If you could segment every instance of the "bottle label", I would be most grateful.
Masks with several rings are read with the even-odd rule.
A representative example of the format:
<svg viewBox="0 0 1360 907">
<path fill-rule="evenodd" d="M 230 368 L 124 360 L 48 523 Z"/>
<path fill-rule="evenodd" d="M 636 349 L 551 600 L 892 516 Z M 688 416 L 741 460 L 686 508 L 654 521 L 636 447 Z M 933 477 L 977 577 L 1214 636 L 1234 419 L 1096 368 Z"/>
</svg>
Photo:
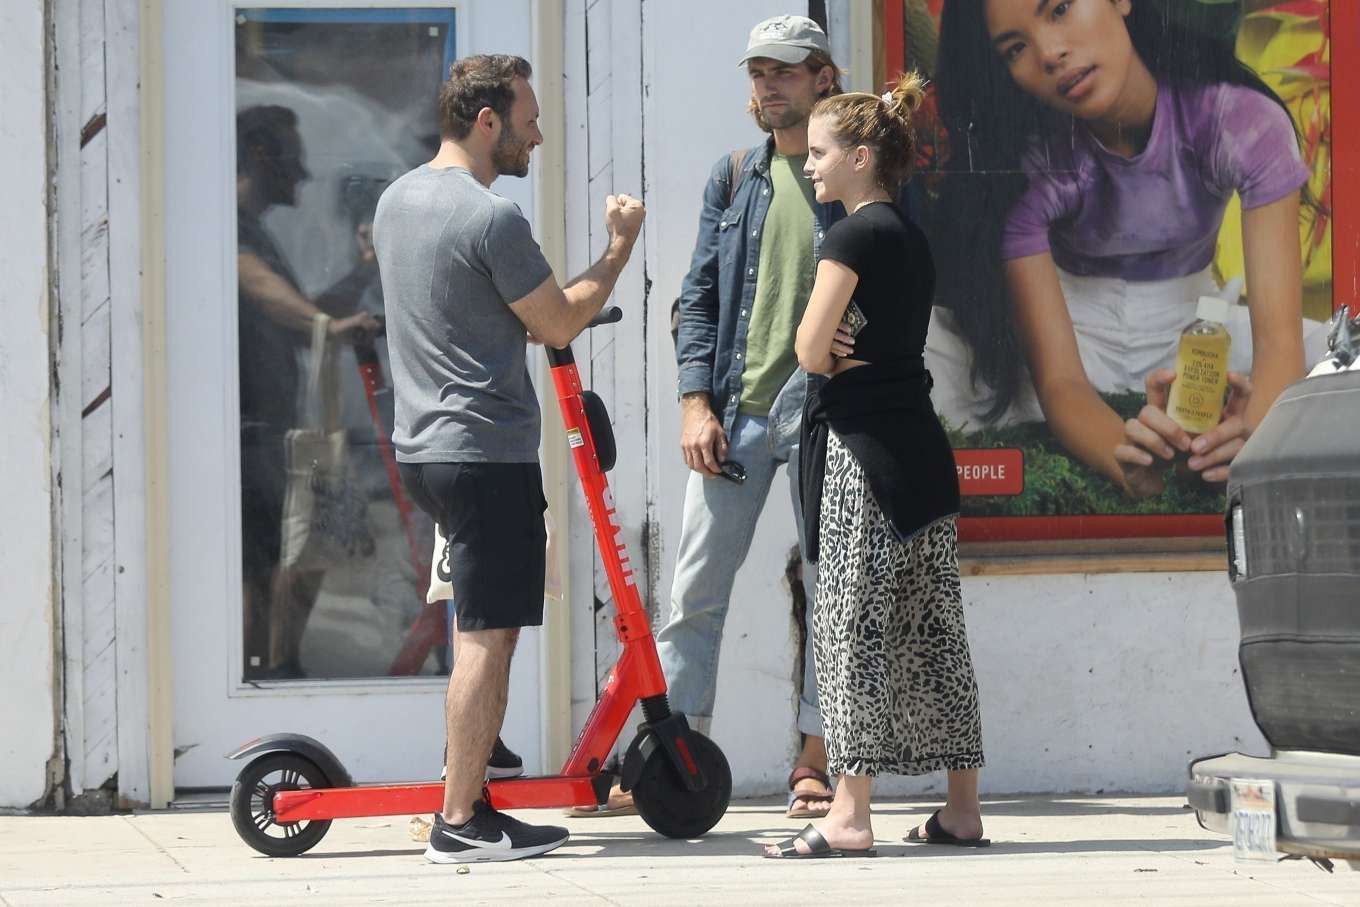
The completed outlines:
<svg viewBox="0 0 1360 907">
<path fill-rule="evenodd" d="M 1185 344 L 1180 353 L 1176 380 L 1173 385 L 1168 408 L 1172 417 L 1181 427 L 1194 434 L 1204 433 L 1216 426 L 1221 416 L 1226 379 L 1224 351 L 1191 344 Z"/>
</svg>

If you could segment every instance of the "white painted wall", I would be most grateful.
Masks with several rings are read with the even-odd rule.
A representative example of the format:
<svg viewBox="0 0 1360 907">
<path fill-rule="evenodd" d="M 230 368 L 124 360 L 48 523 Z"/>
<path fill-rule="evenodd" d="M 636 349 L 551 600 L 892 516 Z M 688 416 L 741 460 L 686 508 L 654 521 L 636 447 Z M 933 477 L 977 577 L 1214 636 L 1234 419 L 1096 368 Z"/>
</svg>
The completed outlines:
<svg viewBox="0 0 1360 907">
<path fill-rule="evenodd" d="M 980 693 L 987 767 L 981 775 L 984 792 L 1103 791 L 1162 792 L 1183 790 L 1190 759 L 1231 750 L 1264 754 L 1268 749 L 1250 717 L 1237 662 L 1238 626 L 1236 610 L 1226 575 L 1218 573 L 1175 573 L 965 578 L 963 585 L 967 622 Z M 884 791 L 923 793 L 943 789 L 943 775 L 883 784 Z"/>
<path fill-rule="evenodd" d="M 735 65 L 750 27 L 763 17 L 789 11 L 776 0 L 743 3 L 738 16 L 721 0 L 638 4 L 636 0 L 576 0 L 568 5 L 568 222 L 572 267 L 588 264 L 599 198 L 604 191 L 629 190 L 640 136 L 648 218 L 641 243 L 650 287 L 643 338 L 636 286 L 624 281 L 618 294 L 631 320 L 614 335 L 593 338 L 587 378 L 609 403 L 620 439 L 621 467 L 613 476 L 616 497 L 635 563 L 645 540 L 653 614 L 667 609 L 686 473 L 678 451 L 679 414 L 668 315 L 693 251 L 702 184 L 715 160 L 763 138 L 744 111 L 749 89 L 742 69 Z M 972 578 L 963 584 L 980 688 L 989 765 L 982 782 L 988 792 L 1096 790 L 1168 791 L 1180 788 L 1189 757 L 1230 749 L 1262 750 L 1264 744 L 1249 717 L 1236 668 L 1237 622 L 1231 594 L 1221 574 Z M 733 598 L 722 656 L 713 733 L 731 762 L 738 796 L 781 791 L 796 748 L 793 637 L 783 570 L 795 532 L 782 476 L 777 478 Z M 589 614 L 593 562 L 588 520 L 579 506 L 572 517 L 574 722 L 579 727 L 594 694 L 593 683 L 613 662 L 612 627 Z M 884 782 L 884 792 L 926 791 L 943 778 Z M 573 66 L 574 43 L 589 41 L 591 67 Z M 641 93 L 637 92 L 638 64 L 629 36 L 641 33 Z M 849 4 L 835 3 L 832 16 L 849 20 Z M 576 19 L 588 11 L 587 28 Z"/>
<path fill-rule="evenodd" d="M 0 609 L 0 664 L 4 664 L 4 695 L 0 697 L 0 807 L 23 807 L 43 798 L 47 789 L 47 762 L 55 752 L 53 491 L 51 479 L 52 442 L 48 288 L 45 21 L 43 4 L 6 4 L 0 14 L 0 169 L 9 179 L 0 252 L 0 270 L 5 276 L 2 304 L 4 329 L 0 334 L 0 423 L 4 428 L 0 451 L 0 494 L 5 501 L 0 526 L 0 577 L 4 577 L 4 605 Z"/>
<path fill-rule="evenodd" d="M 119 65 L 107 61 L 105 7 L 61 0 L 54 4 L 53 38 L 57 73 L 54 147 L 56 159 L 57 280 L 63 325 L 57 377 L 63 392 L 60 401 L 62 584 L 61 624 L 64 654 L 64 743 L 67 754 L 67 786 L 73 795 L 102 785 L 118 772 L 118 677 L 115 585 L 114 408 L 112 397 L 112 323 L 111 260 L 136 259 L 136 246 L 126 242 L 139 234 L 136 225 L 111 232 L 120 245 L 111 246 L 109 169 L 110 149 L 106 76 Z M 136 93 L 136 86 L 115 86 L 114 94 Z"/>
</svg>

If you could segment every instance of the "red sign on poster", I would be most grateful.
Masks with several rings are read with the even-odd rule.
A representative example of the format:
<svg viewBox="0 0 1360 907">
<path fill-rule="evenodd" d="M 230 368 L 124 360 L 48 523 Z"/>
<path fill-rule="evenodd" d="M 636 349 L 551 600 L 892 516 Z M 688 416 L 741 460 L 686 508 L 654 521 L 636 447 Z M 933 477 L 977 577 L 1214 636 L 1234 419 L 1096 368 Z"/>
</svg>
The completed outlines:
<svg viewBox="0 0 1360 907">
<path fill-rule="evenodd" d="M 1012 496 L 1021 494 L 1024 489 L 1024 459 L 1022 450 L 1011 448 L 991 449 L 954 449 L 961 494 L 965 496 Z"/>
</svg>

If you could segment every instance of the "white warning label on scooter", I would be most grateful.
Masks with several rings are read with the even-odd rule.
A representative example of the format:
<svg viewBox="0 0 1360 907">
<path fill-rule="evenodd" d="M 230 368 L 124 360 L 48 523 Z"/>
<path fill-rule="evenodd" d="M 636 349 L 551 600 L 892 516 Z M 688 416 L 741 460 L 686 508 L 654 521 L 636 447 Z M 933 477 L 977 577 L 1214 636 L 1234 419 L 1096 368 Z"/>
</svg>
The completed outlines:
<svg viewBox="0 0 1360 907">
<path fill-rule="evenodd" d="M 581 431 L 576 428 L 569 428 L 566 433 L 569 445 L 572 449 L 582 447 L 585 443 Z"/>
</svg>

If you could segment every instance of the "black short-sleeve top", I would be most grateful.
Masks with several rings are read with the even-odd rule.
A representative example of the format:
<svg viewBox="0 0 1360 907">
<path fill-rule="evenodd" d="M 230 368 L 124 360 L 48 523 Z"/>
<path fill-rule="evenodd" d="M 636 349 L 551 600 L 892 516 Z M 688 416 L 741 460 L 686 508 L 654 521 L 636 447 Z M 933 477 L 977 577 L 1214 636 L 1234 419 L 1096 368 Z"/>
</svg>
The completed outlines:
<svg viewBox="0 0 1360 907">
<path fill-rule="evenodd" d="M 871 202 L 831 226 L 822 242 L 819 259 L 839 262 L 857 273 L 858 281 L 851 300 L 867 320 L 856 336 L 852 359 L 876 363 L 916 359 L 923 356 L 935 284 L 935 271 L 926 236 L 893 202 Z"/>
</svg>

